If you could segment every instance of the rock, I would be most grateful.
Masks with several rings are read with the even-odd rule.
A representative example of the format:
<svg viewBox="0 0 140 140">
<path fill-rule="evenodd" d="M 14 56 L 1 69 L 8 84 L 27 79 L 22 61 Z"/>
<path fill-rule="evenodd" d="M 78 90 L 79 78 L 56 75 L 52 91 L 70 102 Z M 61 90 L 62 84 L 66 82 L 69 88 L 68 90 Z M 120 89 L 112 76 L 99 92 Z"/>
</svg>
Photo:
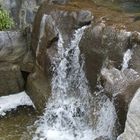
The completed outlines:
<svg viewBox="0 0 140 140">
<path fill-rule="evenodd" d="M 41 7 L 40 7 L 35 19 L 32 36 L 32 49 L 35 59 L 36 57 L 35 68 L 34 73 L 30 74 L 27 83 L 27 89 L 28 93 L 31 97 L 37 108 L 38 109 L 40 110 L 44 108 L 44 104 L 48 98 L 51 92 L 50 89 L 51 84 L 50 80 L 52 76 L 51 65 L 54 57 L 57 51 L 58 45 L 58 41 L 62 36 L 63 40 L 63 47 L 66 48 L 70 42 L 75 30 L 76 29 L 82 26 L 89 25 L 89 23 L 93 18 L 90 11 L 78 10 L 74 7 L 69 8 L 67 5 L 58 5 L 61 3 L 66 2 L 68 1 L 59 1 L 59 4 L 52 4 L 47 2 L 49 1 L 44 1 L 44 2 Z"/>
<path fill-rule="evenodd" d="M 123 59 L 123 55 L 126 50 L 129 46 L 129 41 L 130 35 L 125 31 L 120 30 L 120 31 L 112 27 L 106 26 L 102 21 L 100 24 L 99 22 L 96 26 L 94 25 L 85 30 L 85 34 L 84 34 L 79 46 L 80 46 L 81 53 L 84 55 L 85 59 L 85 69 L 86 75 L 90 85 L 91 90 L 94 91 L 97 81 L 98 76 L 103 65 L 107 59 L 111 62 L 113 63 L 113 64 L 116 68 L 120 68 Z"/>
<path fill-rule="evenodd" d="M 35 69 L 37 70 L 33 73 L 29 75 L 27 82 L 26 91 L 32 100 L 37 110 L 37 111 L 42 112 L 46 105 L 46 103 L 49 97 L 51 92 L 50 83 L 49 77 L 46 77 L 41 70 L 37 69 Z"/>
<path fill-rule="evenodd" d="M 26 33 L 24 36 L 23 32 L 19 31 L 1 31 L 0 34 L 0 62 L 15 64 L 19 65 L 21 67 L 21 71 L 31 72 L 33 69 L 34 63 L 34 59 L 32 55 L 32 53 L 29 47 L 30 45 L 30 36 L 29 38 L 30 33 L 28 31 L 28 40 Z"/>
<path fill-rule="evenodd" d="M 102 47 L 104 47 L 106 52 L 107 52 L 108 59 L 114 62 L 114 66 L 119 69 L 120 69 L 123 58 L 124 53 L 130 46 L 130 35 L 132 35 L 124 30 L 118 30 L 112 27 L 106 27 L 105 29 L 104 27 L 104 32 L 102 40 Z"/>
<path fill-rule="evenodd" d="M 124 133 L 117 138 L 117 140 L 139 140 L 140 138 L 140 102 L 139 104 L 140 98 L 140 88 L 139 88 L 136 93 L 129 106 L 129 108 L 127 116 L 127 120 L 126 120 Z"/>
<path fill-rule="evenodd" d="M 58 30 L 62 34 L 65 41 L 66 41 L 65 45 L 69 43 L 70 42 L 68 42 L 75 29 L 79 27 L 79 25 L 82 26 L 89 24 L 93 18 L 90 11 L 85 10 L 78 10 L 73 7 L 68 7 L 67 5 L 63 6 L 55 5 L 56 4 L 50 5 L 49 5 L 47 1 L 45 1 L 40 8 L 36 16 L 35 23 L 33 28 L 32 43 L 32 48 L 35 56 L 38 43 L 42 43 L 38 40 L 42 40 L 43 43 L 43 38 L 47 40 L 49 43 L 50 45 L 50 41 L 52 46 L 55 41 L 58 41 L 54 39 L 54 38 L 58 38 Z M 42 36 L 40 36 L 40 28 L 42 33 L 42 29 L 44 33 L 44 35 Z M 53 36 L 53 38 L 52 38 L 50 38 L 50 32 Z M 47 44 L 46 44 L 47 46 L 49 45 Z M 83 21 L 81 20 L 84 19 Z M 43 22 L 44 20 L 44 24 Z M 44 27 L 44 31 L 43 29 Z"/>
<path fill-rule="evenodd" d="M 1 6 L 8 10 L 11 16 L 14 20 L 15 24 L 15 28 L 23 28 L 33 23 L 36 11 L 35 9 L 37 6 L 36 0 L 29 0 L 31 1 L 25 0 L 18 1 L 16 0 L 0 0 L 0 4 L 3 5 Z"/>
<path fill-rule="evenodd" d="M 0 34 L 0 62 L 7 62 L 11 63 L 20 62 L 26 53 L 27 52 L 26 39 L 27 38 L 23 37 L 22 33 L 19 31 L 1 31 Z"/>
<path fill-rule="evenodd" d="M 79 28 L 80 27 L 84 26 L 85 25 L 90 25 L 92 20 L 93 20 L 93 17 L 91 12 L 87 10 L 88 11 L 84 10 L 81 10 L 81 12 L 80 10 L 78 14 L 80 14 L 76 17 L 75 17 L 77 20 Z"/>
<path fill-rule="evenodd" d="M 96 140 L 111 140 L 107 137 L 101 136 L 95 139 Z"/>
<path fill-rule="evenodd" d="M 15 65 L 7 63 L 0 63 L 0 80 L 1 78 L 0 83 L 0 96 L 8 95 L 9 94 L 16 93 L 20 92 L 24 90 L 24 80 L 20 71 L 20 67 L 17 65 Z"/>
<path fill-rule="evenodd" d="M 0 95 L 5 95 L 19 92 L 23 90 L 25 85 L 24 80 L 26 81 L 28 74 L 28 73 L 32 72 L 34 65 L 34 59 L 32 55 L 32 53 L 29 47 L 30 45 L 30 36 L 29 38 L 30 33 L 28 31 L 28 40 L 26 34 L 20 31 L 1 31 L 0 34 L 0 78 L 4 80 L 1 80 L 0 83 Z M 26 72 L 26 76 L 25 74 Z"/>
<path fill-rule="evenodd" d="M 113 96 L 115 105 L 116 106 L 116 110 L 118 114 L 118 118 L 120 123 L 122 127 L 122 129 L 124 128 L 124 124 L 126 119 L 126 115 L 130 101 L 131 101 L 137 89 L 139 88 L 140 84 L 140 77 L 137 72 L 131 69 L 126 69 L 123 71 L 121 71 L 115 68 L 111 68 L 109 69 L 103 68 L 105 69 L 102 69 L 101 73 L 103 77 L 106 81 L 104 87 L 106 91 L 107 92 Z"/>
<path fill-rule="evenodd" d="M 140 34 L 136 32 L 134 32 L 133 34 L 132 32 L 131 40 L 132 48 L 133 56 L 132 54 L 132 59 L 130 61 L 130 67 L 132 68 L 140 74 L 140 67 L 139 63 L 140 57 Z"/>
<path fill-rule="evenodd" d="M 48 0 L 48 3 L 53 4 L 66 4 L 71 0 Z"/>
<path fill-rule="evenodd" d="M 29 50 L 24 57 L 22 63 L 20 65 L 21 71 L 24 72 L 31 73 L 32 72 L 34 68 L 34 62 L 35 64 L 34 59 L 34 58 L 31 51 Z"/>
</svg>

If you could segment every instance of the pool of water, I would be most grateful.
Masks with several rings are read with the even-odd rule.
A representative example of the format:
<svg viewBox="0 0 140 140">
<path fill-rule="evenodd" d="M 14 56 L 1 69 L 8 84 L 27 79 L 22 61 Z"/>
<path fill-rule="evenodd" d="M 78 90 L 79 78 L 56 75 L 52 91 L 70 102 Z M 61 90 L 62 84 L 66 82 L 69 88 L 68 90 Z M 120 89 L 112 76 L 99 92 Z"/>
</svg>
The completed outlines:
<svg viewBox="0 0 140 140">
<path fill-rule="evenodd" d="M 30 132 L 27 133 L 28 129 L 27 128 L 33 124 L 36 119 L 37 115 L 33 109 L 31 108 L 19 108 L 18 111 L 17 111 L 10 113 L 7 114 L 6 117 L 2 118 L 0 118 L 0 140 L 31 140 L 30 136 L 29 135 Z"/>
</svg>

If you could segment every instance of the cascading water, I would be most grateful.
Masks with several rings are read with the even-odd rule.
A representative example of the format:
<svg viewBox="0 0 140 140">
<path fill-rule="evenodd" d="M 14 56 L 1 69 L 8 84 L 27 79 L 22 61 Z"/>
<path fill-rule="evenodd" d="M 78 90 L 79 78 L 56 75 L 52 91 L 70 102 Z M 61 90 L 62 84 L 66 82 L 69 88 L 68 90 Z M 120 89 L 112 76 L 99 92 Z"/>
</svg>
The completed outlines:
<svg viewBox="0 0 140 140">
<path fill-rule="evenodd" d="M 115 117 L 115 113 L 114 107 L 110 100 L 106 100 L 106 102 L 102 103 L 101 111 L 94 113 L 100 117 L 98 118 L 97 126 L 93 126 L 93 121 L 94 112 L 93 105 L 95 100 L 91 94 L 89 89 L 87 80 L 84 73 L 83 68 L 84 63 L 83 58 L 80 62 L 80 51 L 78 46 L 83 34 L 86 28 L 85 26 L 77 30 L 76 30 L 74 34 L 70 44 L 66 48 L 62 45 L 64 44 L 63 37 L 59 31 L 59 38 L 57 52 L 55 56 L 51 58 L 53 67 L 52 90 L 52 95 L 47 103 L 45 111 L 43 116 L 36 123 L 37 129 L 34 136 L 33 140 L 93 140 L 100 136 L 106 136 L 112 140 L 113 139 L 112 134 L 116 118 Z"/>
<path fill-rule="evenodd" d="M 131 51 L 133 50 L 128 49 L 124 54 L 122 66 L 122 70 L 124 70 L 128 68 L 129 62 L 131 60 L 133 52 Z"/>
</svg>

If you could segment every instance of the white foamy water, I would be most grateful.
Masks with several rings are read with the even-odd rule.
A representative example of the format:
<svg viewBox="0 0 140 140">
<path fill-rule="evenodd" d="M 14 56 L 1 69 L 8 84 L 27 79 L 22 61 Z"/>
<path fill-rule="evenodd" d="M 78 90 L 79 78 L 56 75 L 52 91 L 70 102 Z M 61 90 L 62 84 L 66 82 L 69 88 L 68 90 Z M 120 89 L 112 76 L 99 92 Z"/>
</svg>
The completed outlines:
<svg viewBox="0 0 140 140">
<path fill-rule="evenodd" d="M 21 92 L 16 94 L 5 96 L 1 96 L 0 99 L 0 116 L 2 116 L 6 115 L 6 112 L 11 111 L 13 109 L 15 109 L 19 106 L 26 106 L 24 105 L 29 106 L 33 106 L 34 108 L 34 105 L 31 100 L 29 96 L 24 92 Z"/>
<path fill-rule="evenodd" d="M 52 58 L 53 71 L 52 86 L 52 95 L 47 103 L 46 108 L 44 114 L 35 124 L 37 128 L 34 136 L 32 140 L 93 140 L 99 136 L 107 136 L 108 138 L 112 138 L 112 133 L 115 121 L 114 112 L 114 108 L 111 102 L 108 100 L 104 103 L 100 110 L 97 114 L 100 116 L 98 122 L 97 127 L 93 125 L 93 110 L 92 108 L 94 101 L 89 89 L 87 80 L 84 73 L 83 68 L 84 62 L 83 60 L 79 61 L 81 59 L 80 56 L 79 43 L 86 28 L 87 27 L 83 27 L 77 30 L 76 30 L 71 41 L 70 45 L 66 48 L 63 46 L 64 42 L 61 33 L 59 33 L 58 50 L 57 54 Z"/>
<path fill-rule="evenodd" d="M 128 49 L 125 53 L 123 58 L 122 69 L 122 70 L 127 69 L 129 65 L 129 61 L 131 60 L 133 54 L 132 50 Z"/>
</svg>

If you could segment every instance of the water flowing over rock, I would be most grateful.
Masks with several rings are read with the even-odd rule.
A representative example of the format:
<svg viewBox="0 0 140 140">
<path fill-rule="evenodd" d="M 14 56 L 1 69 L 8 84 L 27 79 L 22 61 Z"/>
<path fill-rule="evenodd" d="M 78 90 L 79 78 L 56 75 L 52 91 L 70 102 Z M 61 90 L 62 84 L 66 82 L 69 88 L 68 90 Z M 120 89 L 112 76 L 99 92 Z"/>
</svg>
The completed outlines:
<svg viewBox="0 0 140 140">
<path fill-rule="evenodd" d="M 94 100 L 92 96 L 88 87 L 88 83 L 85 76 L 83 69 L 83 61 L 80 57 L 79 43 L 86 27 L 84 27 L 77 29 L 72 37 L 70 42 L 68 46 L 64 48 L 65 41 L 64 41 L 60 31 L 58 29 L 59 35 L 57 53 L 51 57 L 51 62 L 53 66 L 52 91 L 52 95 L 49 99 L 48 103 L 46 105 L 44 116 L 41 117 L 39 121 L 36 122 L 37 129 L 36 131 L 36 135 L 34 136 L 34 140 L 37 140 L 41 138 L 50 140 L 54 140 L 58 139 L 63 140 L 67 139 L 68 140 L 83 140 L 94 139 L 100 136 L 108 137 L 109 139 L 113 139 L 113 131 L 116 120 L 115 114 L 115 110 L 113 105 L 109 99 L 102 103 L 101 110 L 96 110 L 94 116 L 93 113 Z M 97 122 L 94 122 L 94 117 L 97 117 Z M 110 116 L 111 120 L 108 120 L 108 115 Z M 107 120 L 109 122 L 106 124 Z"/>
<path fill-rule="evenodd" d="M 50 90 L 50 86 L 52 74 L 51 63 L 51 59 L 57 52 L 57 43 L 59 39 L 59 32 L 61 32 L 64 42 L 63 47 L 66 48 L 70 42 L 70 39 L 72 35 L 73 37 L 73 32 L 78 28 L 85 25 L 89 25 L 93 18 L 92 13 L 86 10 L 81 10 L 71 9 L 67 10 L 65 9 L 66 7 L 62 5 L 54 4 L 49 4 L 46 0 L 39 10 L 36 17 L 35 22 L 33 29 L 32 40 L 32 49 L 34 56 L 36 59 L 36 67 L 33 75 L 39 75 L 37 76 L 29 76 L 27 84 L 27 91 L 33 100 L 36 106 L 38 106 L 38 101 L 40 95 L 40 101 L 42 101 L 42 105 L 40 104 L 39 106 L 43 108 L 44 108 L 44 104 L 46 101 L 51 92 Z M 34 85 L 36 85 L 36 89 L 40 89 L 40 82 L 36 82 L 40 80 L 34 77 L 39 77 L 40 73 L 43 73 L 40 75 L 44 76 L 43 81 L 46 81 L 47 88 L 45 90 L 45 85 L 41 93 L 41 90 L 32 90 L 34 89 L 29 87 L 34 87 Z M 34 99 L 35 95 L 37 95 L 38 99 Z M 46 95 L 43 91 L 47 91 Z"/>
<path fill-rule="evenodd" d="M 112 27 L 107 26 L 103 23 L 100 23 L 96 25 L 93 25 L 85 31 L 85 33 L 81 41 L 79 46 L 80 46 L 81 53 L 85 56 L 85 68 L 86 75 L 90 85 L 91 88 L 94 92 L 95 87 L 96 87 L 98 75 L 99 75 L 103 65 L 104 65 L 105 63 L 106 67 L 112 66 L 111 65 L 119 69 L 122 67 L 121 64 L 123 60 L 123 55 L 129 46 L 129 42 L 130 34 L 123 30 L 118 30 Z"/>
<path fill-rule="evenodd" d="M 129 136 L 128 131 L 132 135 L 136 134 L 135 139 L 139 138 L 137 128 L 133 124 L 139 124 L 138 115 L 139 112 L 136 106 L 139 92 L 140 82 L 140 67 L 139 63 L 140 57 L 140 34 L 137 32 L 127 32 L 124 26 L 117 29 L 117 26 L 110 26 L 110 17 L 101 17 L 100 6 L 89 6 L 94 3 L 90 0 L 83 1 L 69 0 L 23 0 L 19 1 L 15 0 L 0 0 L 9 12 L 16 22 L 16 29 L 25 28 L 24 31 L 4 31 L 0 32 L 0 80 L 0 95 L 6 95 L 13 94 L 25 90 L 31 98 L 35 105 L 36 109 L 41 115 L 39 119 L 35 121 L 34 125 L 27 127 L 28 132 L 23 134 L 23 138 L 20 134 L 20 139 L 46 140 L 116 140 L 118 135 L 123 132 L 125 126 L 126 131 L 119 137 L 125 139 Z M 21 102 L 17 99 L 14 104 L 14 106 L 10 106 L 10 110 L 14 108 L 23 101 L 20 97 Z M 36 13 L 35 21 L 32 28 L 25 26 L 32 25 Z M 113 12 L 111 16 L 118 15 Z M 37 5 L 42 4 L 39 9 Z M 10 95 L 11 99 L 15 95 Z M 137 122 L 131 118 L 136 118 Z M 30 105 L 31 101 L 26 103 Z M 127 115 L 127 121 L 125 125 L 126 117 Z M 128 16 L 122 18 L 126 19 Z M 38 10 L 36 15 L 37 8 Z"/>
<path fill-rule="evenodd" d="M 103 76 L 106 80 L 105 87 L 106 92 L 111 95 L 108 96 L 113 96 L 117 112 L 118 112 L 118 117 L 121 125 L 122 125 L 123 128 L 126 119 L 126 115 L 128 108 L 129 104 L 133 97 L 140 84 L 140 77 L 137 72 L 131 69 L 127 69 L 123 71 L 119 71 L 118 69 L 113 68 L 109 69 L 102 69 L 102 72 L 101 72 Z"/>
</svg>

